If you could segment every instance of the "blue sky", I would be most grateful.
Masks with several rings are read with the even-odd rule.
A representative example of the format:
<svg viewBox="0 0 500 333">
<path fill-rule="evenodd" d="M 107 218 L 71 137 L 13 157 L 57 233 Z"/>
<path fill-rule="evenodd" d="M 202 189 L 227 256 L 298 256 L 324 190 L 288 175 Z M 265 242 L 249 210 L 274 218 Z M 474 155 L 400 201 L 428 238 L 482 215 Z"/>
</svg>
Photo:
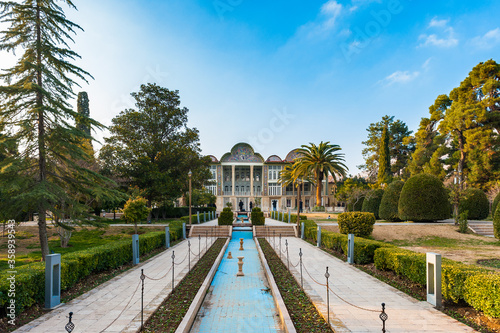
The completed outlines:
<svg viewBox="0 0 500 333">
<path fill-rule="evenodd" d="M 284 158 L 291 149 L 310 142 L 329 141 L 342 146 L 351 175 L 359 173 L 356 166 L 363 163 L 361 152 L 369 124 L 378 121 L 387 114 L 406 122 L 411 130 L 416 130 L 421 117 L 427 116 L 428 108 L 439 94 L 448 93 L 462 81 L 476 64 L 492 58 L 498 62 L 500 51 L 500 3 L 496 1 L 463 1 L 369 0 L 329 1 L 171 0 L 167 1 L 149 0 L 87 0 L 75 2 L 79 11 L 67 11 L 68 17 L 86 29 L 76 37 L 74 48 L 83 58 L 77 63 L 96 78 L 81 88 L 89 93 L 91 115 L 106 125 L 124 108 L 134 107 L 129 92 L 137 91 L 141 83 L 155 82 L 170 89 L 179 89 L 183 106 L 189 108 L 189 126 L 199 128 L 202 152 L 220 157 L 236 143 L 242 141 L 249 143 L 266 158 L 273 153 Z M 0 60 L 7 65 L 9 58 L 0 52 Z M 107 133 L 95 133 L 100 141 Z"/>
</svg>

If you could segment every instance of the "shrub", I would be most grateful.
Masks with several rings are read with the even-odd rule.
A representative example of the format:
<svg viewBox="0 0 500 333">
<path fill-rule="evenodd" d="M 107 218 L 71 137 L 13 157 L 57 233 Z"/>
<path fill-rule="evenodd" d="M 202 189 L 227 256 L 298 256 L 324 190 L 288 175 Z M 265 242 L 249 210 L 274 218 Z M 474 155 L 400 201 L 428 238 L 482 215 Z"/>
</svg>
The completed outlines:
<svg viewBox="0 0 500 333">
<path fill-rule="evenodd" d="M 365 239 L 360 237 L 356 237 L 354 244 L 354 262 L 357 264 L 365 264 L 372 263 L 373 261 L 375 250 L 381 247 L 394 247 L 393 245 L 377 241 Z M 321 231 L 321 245 L 325 247 L 333 250 L 338 252 L 342 252 L 347 255 L 348 240 L 348 236 L 343 234 L 335 233 L 327 231 Z"/>
<path fill-rule="evenodd" d="M 495 237 L 500 240 L 500 205 L 498 205 L 496 211 L 494 215 L 493 221 L 494 233 Z"/>
<path fill-rule="evenodd" d="M 500 274 L 483 273 L 469 276 L 465 282 L 466 287 L 467 286 L 464 297 L 466 302 L 473 306 L 475 309 L 479 309 L 483 311 L 485 315 L 496 318 L 500 318 Z"/>
<path fill-rule="evenodd" d="M 376 219 L 380 218 L 379 217 L 379 209 L 382 197 L 384 193 L 384 190 L 380 189 L 374 189 L 367 193 L 362 205 L 362 212 L 368 212 L 373 213 Z"/>
<path fill-rule="evenodd" d="M 251 221 L 252 225 L 264 225 L 265 223 L 265 219 L 264 214 L 259 207 L 255 207 L 252 209 L 251 216 Z"/>
<path fill-rule="evenodd" d="M 492 209 L 491 214 L 493 218 L 496 212 L 496 208 L 498 207 L 498 203 L 500 202 L 500 192 L 499 192 L 494 199 L 494 200 L 492 204 Z"/>
<path fill-rule="evenodd" d="M 401 221 L 399 217 L 398 210 L 398 205 L 400 194 L 404 184 L 404 182 L 400 180 L 396 180 L 391 182 L 385 190 L 380 203 L 379 211 L 379 215 L 380 219 L 396 222 Z"/>
<path fill-rule="evenodd" d="M 293 224 L 297 222 L 297 217 L 296 213 L 290 213 L 290 223 Z M 300 215 L 300 220 L 303 221 L 307 220 L 307 216 L 304 215 Z M 284 221 L 288 223 L 288 213 L 284 213 Z"/>
<path fill-rule="evenodd" d="M 338 222 L 339 228 L 341 233 L 346 234 L 353 234 L 359 237 L 367 237 L 371 234 L 373 230 L 373 226 L 375 222 L 375 217 L 373 213 L 361 212 L 346 212 L 338 215 Z"/>
<path fill-rule="evenodd" d="M 399 216 L 402 220 L 423 221 L 434 221 L 449 218 L 451 214 L 451 207 L 448 200 L 448 196 L 442 182 L 435 176 L 428 174 L 419 174 L 410 178 L 404 185 L 401 191 L 398 207 Z"/>
<path fill-rule="evenodd" d="M 468 218 L 472 220 L 482 220 L 488 217 L 489 213 L 489 203 L 488 199 L 486 195 L 483 191 L 479 189 L 470 188 L 465 190 L 464 197 L 459 204 L 459 213 L 463 212 L 468 211 Z"/>
<path fill-rule="evenodd" d="M 305 220 L 304 223 L 304 237 L 307 239 L 314 240 L 312 241 L 317 241 L 317 225 L 314 221 L 310 220 Z"/>
<path fill-rule="evenodd" d="M 227 207 L 223 209 L 218 218 L 218 225 L 232 225 L 233 221 L 233 213 L 231 209 L 232 208 Z"/>
<path fill-rule="evenodd" d="M 468 229 L 468 211 L 465 211 L 460 213 L 458 221 L 459 227 L 459 232 L 462 233 L 467 233 Z"/>
</svg>

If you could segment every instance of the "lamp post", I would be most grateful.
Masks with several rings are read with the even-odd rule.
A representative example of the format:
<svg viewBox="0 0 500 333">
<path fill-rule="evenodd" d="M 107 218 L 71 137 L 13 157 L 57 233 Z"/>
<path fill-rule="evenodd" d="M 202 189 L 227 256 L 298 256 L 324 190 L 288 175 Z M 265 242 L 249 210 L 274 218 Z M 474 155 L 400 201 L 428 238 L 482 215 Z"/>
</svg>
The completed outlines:
<svg viewBox="0 0 500 333">
<path fill-rule="evenodd" d="M 192 175 L 191 169 L 188 173 L 189 179 L 189 224 L 191 227 L 192 221 L 191 203 L 192 198 L 191 181 Z"/>
</svg>

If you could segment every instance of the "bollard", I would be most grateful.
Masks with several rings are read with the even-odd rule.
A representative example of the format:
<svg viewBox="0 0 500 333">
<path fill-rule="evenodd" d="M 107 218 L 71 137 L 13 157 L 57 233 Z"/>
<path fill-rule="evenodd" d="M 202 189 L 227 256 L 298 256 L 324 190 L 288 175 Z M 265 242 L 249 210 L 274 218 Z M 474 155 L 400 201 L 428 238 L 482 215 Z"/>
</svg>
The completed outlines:
<svg viewBox="0 0 500 333">
<path fill-rule="evenodd" d="M 51 254 L 46 256 L 45 269 L 45 309 L 52 309 L 60 304 L 61 278 L 61 254 Z"/>
<path fill-rule="evenodd" d="M 139 236 L 138 234 L 134 234 L 133 236 L 132 234 L 132 241 L 133 259 L 133 264 L 135 265 L 139 264 L 140 261 L 139 256 L 140 258 L 139 245 Z"/>
<path fill-rule="evenodd" d="M 141 269 L 141 274 L 140 278 L 142 282 L 141 299 L 141 332 L 143 329 L 143 312 L 144 306 L 143 308 L 144 294 L 144 284 L 145 276 L 143 272 L 143 269 Z"/>
<path fill-rule="evenodd" d="M 317 247 L 321 247 L 321 226 L 318 226 L 317 231 Z"/>
<path fill-rule="evenodd" d="M 69 312 L 69 321 L 65 326 L 65 330 L 69 333 L 70 333 L 74 330 L 75 326 L 73 322 L 72 321 L 73 312 Z"/>
<path fill-rule="evenodd" d="M 383 324 L 382 332 L 384 333 L 386 332 L 385 323 L 388 318 L 388 316 L 385 312 L 385 303 L 382 303 L 382 311 L 380 315 L 379 316 L 380 319 L 382 320 Z"/>
<path fill-rule="evenodd" d="M 200 215 L 198 210 L 197 215 L 197 224 L 200 224 Z"/>
<path fill-rule="evenodd" d="M 441 278 L 441 255 L 436 253 L 426 253 L 426 265 L 427 287 L 427 302 L 433 305 L 438 308 L 442 306 Z"/>
<path fill-rule="evenodd" d="M 327 296 L 327 313 L 328 323 L 330 326 L 329 307 L 329 279 L 330 275 L 328 271 L 328 265 L 326 268 L 325 278 L 326 277 Z"/>
<path fill-rule="evenodd" d="M 184 223 L 182 224 L 182 228 L 183 230 L 182 231 L 183 239 L 186 239 L 186 224 Z"/>
<path fill-rule="evenodd" d="M 354 234 L 348 234 L 348 248 L 347 261 L 349 264 L 353 264 L 354 262 Z"/>
<path fill-rule="evenodd" d="M 167 250 L 170 246 L 170 239 L 169 226 L 166 226 L 165 229 L 165 244 Z"/>
<path fill-rule="evenodd" d="M 244 250 L 243 245 L 243 241 L 244 243 L 243 238 L 240 238 L 240 246 L 239 250 L 242 251 Z"/>
<path fill-rule="evenodd" d="M 174 250 L 171 257 L 172 259 L 172 294 L 174 290 L 174 276 L 175 264 L 174 259 L 175 261 L 175 252 Z"/>
<path fill-rule="evenodd" d="M 287 259 L 287 263 L 288 269 L 290 272 L 289 263 L 289 258 L 288 245 L 287 238 L 285 241 L 286 249 Z"/>
<path fill-rule="evenodd" d="M 291 219 L 290 208 L 288 208 L 288 223 L 290 224 L 291 223 Z"/>
<path fill-rule="evenodd" d="M 305 230 L 305 226 L 304 222 L 301 222 L 301 239 L 303 239 L 306 237 L 304 236 Z"/>
<path fill-rule="evenodd" d="M 243 261 L 244 257 L 242 256 L 237 257 L 238 259 L 238 274 L 237 272 L 236 276 L 244 276 L 244 274 L 242 270 L 243 265 Z"/>
<path fill-rule="evenodd" d="M 203 214 L 204 218 L 204 222 L 206 222 L 206 217 L 207 213 L 205 211 Z"/>
<path fill-rule="evenodd" d="M 303 254 L 300 247 L 299 251 L 299 255 L 300 261 L 299 259 L 300 264 L 300 268 L 301 282 L 301 287 L 303 290 L 303 282 L 302 265 L 302 256 Z"/>
</svg>

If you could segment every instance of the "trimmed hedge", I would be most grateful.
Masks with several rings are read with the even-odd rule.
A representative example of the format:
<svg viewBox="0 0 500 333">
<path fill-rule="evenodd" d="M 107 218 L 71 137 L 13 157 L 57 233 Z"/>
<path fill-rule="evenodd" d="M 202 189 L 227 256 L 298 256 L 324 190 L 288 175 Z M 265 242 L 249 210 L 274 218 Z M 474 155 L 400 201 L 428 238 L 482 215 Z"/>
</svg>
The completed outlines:
<svg viewBox="0 0 500 333">
<path fill-rule="evenodd" d="M 492 204 L 492 209 L 491 214 L 493 218 L 496 213 L 496 209 L 498 206 L 499 201 L 500 203 L 500 192 L 499 192 L 494 199 L 493 203 Z"/>
<path fill-rule="evenodd" d="M 306 220 L 302 223 L 304 223 L 304 236 L 306 239 L 310 239 L 314 241 L 317 241 L 317 225 L 314 221 L 310 220 Z"/>
<path fill-rule="evenodd" d="M 463 300 L 476 309 L 482 311 L 488 316 L 500 318 L 500 274 L 486 270 L 476 266 L 463 264 L 445 258 L 442 262 L 442 292 L 443 298 L 457 303 Z M 426 255 L 403 249 L 386 247 L 377 249 L 374 256 L 375 268 L 382 270 L 391 270 L 398 274 L 406 277 L 411 280 L 424 286 L 426 285 Z"/>
<path fill-rule="evenodd" d="M 486 195 L 481 189 L 470 188 L 465 191 L 465 198 L 459 202 L 459 213 L 463 212 L 468 211 L 467 219 L 478 220 L 482 220 L 487 218 L 489 214 L 489 201 Z"/>
<path fill-rule="evenodd" d="M 252 225 L 264 225 L 265 223 L 265 219 L 264 214 L 259 207 L 255 207 L 252 209 L 251 216 L 251 221 Z"/>
<path fill-rule="evenodd" d="M 363 202 L 362 208 L 362 212 L 366 212 L 373 213 L 376 219 L 379 219 L 379 209 L 382 198 L 384 193 L 384 189 L 376 189 L 369 191 Z"/>
<path fill-rule="evenodd" d="M 151 212 L 153 218 L 157 219 L 158 218 L 180 218 L 184 216 L 189 216 L 189 207 L 181 207 L 165 206 L 161 207 L 153 208 Z M 217 211 L 215 207 L 196 207 L 195 210 L 201 212 Z"/>
<path fill-rule="evenodd" d="M 494 215 L 493 221 L 494 233 L 495 237 L 500 240 L 500 205 L 498 205 L 496 211 Z"/>
<path fill-rule="evenodd" d="M 400 180 L 396 180 L 391 182 L 385 190 L 380 203 L 379 212 L 379 218 L 385 220 L 395 222 L 402 221 L 399 217 L 398 208 L 398 204 L 400 196 L 401 191 L 404 185 L 404 182 Z"/>
<path fill-rule="evenodd" d="M 338 215 L 338 223 L 341 234 L 353 234 L 359 237 L 366 237 L 370 236 L 373 231 L 373 227 L 375 223 L 375 217 L 373 213 L 363 212 L 346 212 Z"/>
<path fill-rule="evenodd" d="M 234 215 L 231 209 L 232 208 L 227 207 L 223 209 L 223 211 L 219 214 L 218 221 L 218 225 L 232 225 L 234 220 Z"/>
<path fill-rule="evenodd" d="M 62 255 L 61 260 L 61 291 L 69 289 L 79 281 L 93 273 L 118 267 L 132 261 L 132 244 L 131 240 L 121 240 L 112 243 Z M 40 262 L 30 264 L 18 267 L 16 277 L 16 312 L 19 313 L 36 303 L 43 303 L 45 295 L 45 263 Z M 165 232 L 154 232 L 143 235 L 140 235 L 139 246 L 141 255 L 151 252 L 155 249 L 165 245 Z M 8 300 L 9 281 L 7 280 L 8 274 L 2 273 L 0 276 L 0 305 L 5 313 Z M 170 233 L 171 241 L 174 241 L 182 237 L 182 223 L 173 221 L 170 225 Z"/>
<path fill-rule="evenodd" d="M 407 180 L 401 191 L 398 207 L 399 216 L 402 220 L 421 221 L 433 221 L 446 219 L 451 216 L 451 206 L 448 200 L 448 195 L 441 181 L 435 176 L 428 174 L 418 174 Z"/>
</svg>

